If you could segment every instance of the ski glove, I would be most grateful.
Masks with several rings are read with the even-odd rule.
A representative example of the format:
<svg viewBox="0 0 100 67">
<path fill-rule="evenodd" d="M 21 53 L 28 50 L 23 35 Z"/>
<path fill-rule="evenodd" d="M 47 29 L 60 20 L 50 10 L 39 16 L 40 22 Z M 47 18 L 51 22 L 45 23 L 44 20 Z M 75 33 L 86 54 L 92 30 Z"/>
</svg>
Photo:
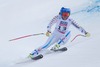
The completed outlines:
<svg viewBox="0 0 100 67">
<path fill-rule="evenodd" d="M 50 33 L 52 32 L 48 31 L 46 32 L 46 36 L 50 37 L 49 36 L 52 34 Z"/>
<path fill-rule="evenodd" d="M 90 37 L 90 33 L 88 31 L 85 35 L 86 37 Z"/>
</svg>

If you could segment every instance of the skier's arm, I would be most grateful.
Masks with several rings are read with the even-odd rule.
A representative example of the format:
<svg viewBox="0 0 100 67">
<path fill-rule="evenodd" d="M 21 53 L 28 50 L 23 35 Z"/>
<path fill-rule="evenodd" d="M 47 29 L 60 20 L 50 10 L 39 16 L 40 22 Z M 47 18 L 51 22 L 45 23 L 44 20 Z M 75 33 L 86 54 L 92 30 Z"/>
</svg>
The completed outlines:
<svg viewBox="0 0 100 67">
<path fill-rule="evenodd" d="M 47 27 L 47 31 L 51 32 L 51 27 L 52 27 L 54 23 L 56 23 L 58 19 L 58 15 L 54 17 L 48 25 Z"/>
<path fill-rule="evenodd" d="M 72 25 L 78 29 L 80 30 L 78 31 L 80 31 L 86 35 L 88 33 L 80 26 L 73 20 L 72 21 Z"/>
</svg>

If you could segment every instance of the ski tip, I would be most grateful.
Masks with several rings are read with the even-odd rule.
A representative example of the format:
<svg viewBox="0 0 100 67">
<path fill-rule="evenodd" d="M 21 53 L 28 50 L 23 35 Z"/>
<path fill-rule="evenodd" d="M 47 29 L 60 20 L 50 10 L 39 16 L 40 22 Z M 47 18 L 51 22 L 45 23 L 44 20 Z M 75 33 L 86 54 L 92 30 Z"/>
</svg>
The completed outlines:
<svg viewBox="0 0 100 67">
<path fill-rule="evenodd" d="M 68 50 L 67 47 L 64 47 L 64 50 L 67 51 Z"/>
<path fill-rule="evenodd" d="M 41 57 L 39 58 L 43 58 L 43 55 L 42 54 L 38 55 Z"/>
<path fill-rule="evenodd" d="M 41 54 L 33 58 L 30 59 L 37 60 L 44 58 L 43 57 L 43 55 Z"/>
</svg>

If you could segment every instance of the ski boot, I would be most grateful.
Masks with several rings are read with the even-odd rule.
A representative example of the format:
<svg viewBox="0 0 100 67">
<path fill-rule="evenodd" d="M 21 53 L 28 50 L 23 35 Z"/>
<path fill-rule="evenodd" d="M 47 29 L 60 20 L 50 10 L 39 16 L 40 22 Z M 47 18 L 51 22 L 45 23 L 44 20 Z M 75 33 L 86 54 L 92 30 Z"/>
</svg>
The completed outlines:
<svg viewBox="0 0 100 67">
<path fill-rule="evenodd" d="M 35 50 L 31 53 L 30 53 L 28 57 L 34 60 L 37 60 L 43 58 L 43 55 L 38 53 L 38 52 L 39 51 Z"/>
<path fill-rule="evenodd" d="M 59 43 L 58 45 L 57 43 L 55 46 L 50 49 L 50 50 L 54 51 L 59 49 L 60 47 Z"/>
<path fill-rule="evenodd" d="M 62 47 L 61 49 L 59 44 L 57 44 L 49 50 L 56 52 L 61 51 L 59 52 L 67 51 L 67 47 Z"/>
<path fill-rule="evenodd" d="M 30 53 L 28 57 L 33 58 L 37 56 L 38 56 L 38 52 L 39 51 L 35 50 L 31 53 Z"/>
</svg>

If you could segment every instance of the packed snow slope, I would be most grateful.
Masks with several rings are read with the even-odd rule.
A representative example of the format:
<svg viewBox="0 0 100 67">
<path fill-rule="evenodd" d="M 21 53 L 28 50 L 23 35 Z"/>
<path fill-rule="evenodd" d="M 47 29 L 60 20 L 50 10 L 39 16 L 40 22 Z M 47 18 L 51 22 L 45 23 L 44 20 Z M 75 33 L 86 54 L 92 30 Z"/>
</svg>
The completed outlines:
<svg viewBox="0 0 100 67">
<path fill-rule="evenodd" d="M 44 44 L 46 41 L 48 37 L 44 36 L 46 35 L 35 36 L 14 41 L 10 42 L 9 40 L 13 38 L 19 37 L 24 35 L 40 33 L 42 32 L 45 33 L 47 25 L 54 16 L 58 14 L 61 7 L 67 7 L 71 8 L 72 11 L 71 12 L 79 11 L 79 10 L 84 8 L 89 5 L 89 1 L 91 0 L 53 0 L 41 0 L 43 1 L 37 0 L 0 0 L 0 67 L 56 67 L 54 66 L 59 67 L 100 67 L 100 29 L 100 12 L 81 12 L 74 14 L 71 15 L 72 18 L 81 26 L 87 31 L 91 34 L 91 37 L 85 38 L 87 37 L 78 37 L 72 42 L 70 42 L 76 34 L 81 34 L 79 31 L 72 26 L 71 27 L 72 35 L 68 43 L 65 45 L 68 49 L 68 51 L 62 53 L 56 54 L 52 54 L 45 56 L 44 57 L 44 58 L 35 62 L 31 62 L 20 64 L 14 64 L 15 61 L 21 58 L 23 58 L 25 57 L 32 51 L 36 48 Z"/>
</svg>

